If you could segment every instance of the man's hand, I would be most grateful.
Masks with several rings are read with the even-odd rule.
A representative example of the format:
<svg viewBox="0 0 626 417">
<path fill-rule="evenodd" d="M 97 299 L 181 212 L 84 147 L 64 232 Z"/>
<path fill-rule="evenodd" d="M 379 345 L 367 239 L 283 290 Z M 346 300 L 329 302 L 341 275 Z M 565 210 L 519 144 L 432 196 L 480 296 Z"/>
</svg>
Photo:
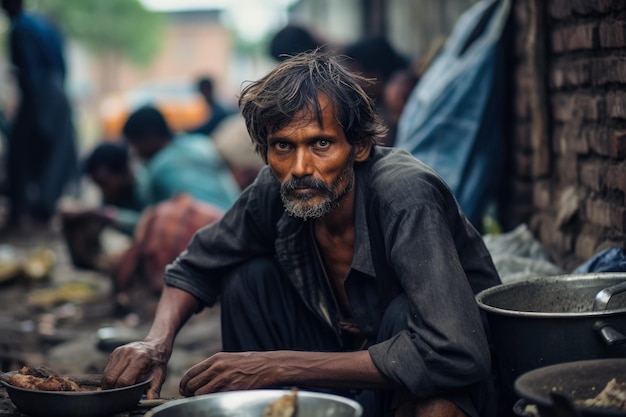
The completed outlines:
<svg viewBox="0 0 626 417">
<path fill-rule="evenodd" d="M 190 396 L 222 391 L 256 389 L 285 386 L 295 386 L 306 385 L 310 386 L 344 388 L 393 388 L 394 384 L 378 371 L 366 350 L 353 352 L 308 352 L 283 350 L 279 351 L 231 353 L 218 353 L 189 369 L 180 381 L 180 395 Z"/>
<path fill-rule="evenodd" d="M 117 348 L 113 351 L 103 372 L 103 388 L 112 388 L 131 385 L 152 376 L 153 380 L 147 394 L 148 399 L 155 399 L 159 398 L 161 388 L 166 376 L 166 365 L 171 355 L 175 336 L 194 311 L 198 311 L 199 303 L 191 294 L 174 287 L 165 286 L 163 290 L 152 326 L 144 341 L 131 343 Z"/>
<path fill-rule="evenodd" d="M 271 357 L 274 352 L 256 352 L 228 353 L 222 352 L 214 355 L 189 369 L 182 378 L 180 384 L 180 394 L 186 396 L 191 396 L 221 391 L 257 389 L 275 386 L 281 381 L 280 374 L 280 363 Z"/>
<path fill-rule="evenodd" d="M 169 353 L 157 348 L 154 344 L 147 342 L 135 342 L 119 347 L 113 351 L 103 372 L 102 388 L 107 389 L 128 386 L 147 379 L 151 376 L 153 379 L 147 393 L 147 399 L 158 399 L 160 395 L 160 391 L 166 376 L 166 365 L 169 358 Z"/>
</svg>

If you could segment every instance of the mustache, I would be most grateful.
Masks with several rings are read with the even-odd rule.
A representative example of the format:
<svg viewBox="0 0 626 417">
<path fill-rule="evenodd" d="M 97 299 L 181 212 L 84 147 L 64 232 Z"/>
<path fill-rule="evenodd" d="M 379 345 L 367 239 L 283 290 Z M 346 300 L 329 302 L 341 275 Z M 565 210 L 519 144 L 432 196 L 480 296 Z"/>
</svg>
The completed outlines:
<svg viewBox="0 0 626 417">
<path fill-rule="evenodd" d="M 286 181 L 281 187 L 282 193 L 288 193 L 298 189 L 312 189 L 324 191 L 326 193 L 332 192 L 331 191 L 325 182 L 321 180 L 316 179 L 312 177 L 305 177 L 301 178 L 292 178 Z"/>
</svg>

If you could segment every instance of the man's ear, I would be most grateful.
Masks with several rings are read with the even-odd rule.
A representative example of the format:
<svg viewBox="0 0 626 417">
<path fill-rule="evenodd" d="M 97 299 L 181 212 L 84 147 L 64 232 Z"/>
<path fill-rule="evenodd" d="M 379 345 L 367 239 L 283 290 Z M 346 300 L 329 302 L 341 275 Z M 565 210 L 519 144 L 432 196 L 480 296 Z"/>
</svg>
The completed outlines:
<svg viewBox="0 0 626 417">
<path fill-rule="evenodd" d="M 372 141 L 367 139 L 361 141 L 354 146 L 354 162 L 362 162 L 368 159 L 371 153 L 373 145 Z"/>
</svg>

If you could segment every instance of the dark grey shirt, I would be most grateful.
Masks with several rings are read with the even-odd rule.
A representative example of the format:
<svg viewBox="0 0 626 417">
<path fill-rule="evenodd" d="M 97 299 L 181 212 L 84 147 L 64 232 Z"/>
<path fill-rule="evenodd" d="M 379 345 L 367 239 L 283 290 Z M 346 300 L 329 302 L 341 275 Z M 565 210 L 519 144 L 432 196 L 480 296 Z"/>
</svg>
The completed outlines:
<svg viewBox="0 0 626 417">
<path fill-rule="evenodd" d="M 370 356 L 380 371 L 418 397 L 429 397 L 486 380 L 491 366 L 488 343 L 474 294 L 500 282 L 491 258 L 480 236 L 461 212 L 450 190 L 434 172 L 405 151 L 391 148 L 375 148 L 370 159 L 356 165 L 355 244 L 353 262 L 344 284 L 356 323 L 365 335 L 375 339 L 385 309 L 398 294 L 407 293 L 411 306 L 409 329 L 386 341 L 369 347 Z M 221 279 L 236 265 L 256 256 L 273 256 L 292 281 L 308 307 L 338 330 L 339 313 L 329 295 L 308 223 L 285 214 L 279 195 L 280 184 L 266 167 L 220 222 L 199 230 L 186 251 L 166 270 L 165 284 L 188 291 L 208 306 L 213 305 L 219 297 Z"/>
</svg>

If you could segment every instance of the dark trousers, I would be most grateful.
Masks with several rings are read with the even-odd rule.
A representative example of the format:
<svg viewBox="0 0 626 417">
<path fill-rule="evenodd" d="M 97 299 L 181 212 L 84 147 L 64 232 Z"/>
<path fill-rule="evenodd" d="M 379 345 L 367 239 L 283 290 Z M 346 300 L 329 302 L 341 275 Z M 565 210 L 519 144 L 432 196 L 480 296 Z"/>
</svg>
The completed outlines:
<svg viewBox="0 0 626 417">
<path fill-rule="evenodd" d="M 341 352 L 349 350 L 329 325 L 307 308 L 291 282 L 279 269 L 273 260 L 264 258 L 253 260 L 241 266 L 225 279 L 221 302 L 222 318 L 222 336 L 223 350 L 228 352 L 286 350 Z M 317 388 L 300 387 L 303 389 L 326 392 L 349 397 L 361 403 L 364 410 L 363 417 L 376 416 L 392 416 L 392 407 L 410 398 L 408 392 L 400 390 L 391 391 L 375 390 L 322 390 Z M 408 301 L 406 296 L 401 295 L 390 304 L 383 318 L 378 340 L 385 340 L 407 327 Z M 474 410 L 468 395 L 451 395 L 449 399 L 465 410 Z M 469 415 L 476 413 L 471 411 Z"/>
<path fill-rule="evenodd" d="M 21 214 L 27 214 L 38 220 L 47 221 L 54 215 L 57 202 L 70 182 L 77 179 L 78 169 L 76 141 L 69 103 L 60 86 L 52 82 L 41 86 L 36 92 L 23 92 L 24 96 L 8 138 L 8 176 L 9 186 L 8 195 L 11 202 L 11 221 L 16 220 Z"/>
</svg>

